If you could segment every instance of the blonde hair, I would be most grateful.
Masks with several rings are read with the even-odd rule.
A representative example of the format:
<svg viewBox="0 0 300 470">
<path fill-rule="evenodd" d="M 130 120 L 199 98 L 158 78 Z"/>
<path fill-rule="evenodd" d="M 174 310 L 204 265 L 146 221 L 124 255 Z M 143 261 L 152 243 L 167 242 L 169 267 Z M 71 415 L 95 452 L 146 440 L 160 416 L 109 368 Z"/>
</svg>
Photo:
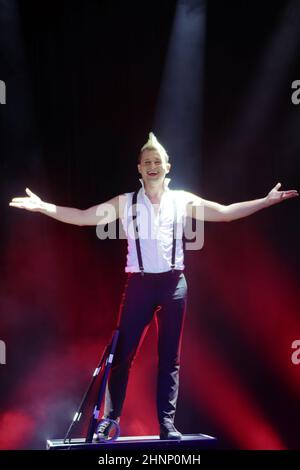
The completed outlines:
<svg viewBox="0 0 300 470">
<path fill-rule="evenodd" d="M 139 162 L 140 162 L 142 154 L 144 150 L 153 150 L 158 152 L 161 156 L 165 158 L 166 162 L 170 161 L 169 160 L 169 157 L 165 149 L 159 142 L 153 132 L 151 132 L 150 131 L 148 140 L 145 145 L 141 148 L 139 156 Z"/>
</svg>

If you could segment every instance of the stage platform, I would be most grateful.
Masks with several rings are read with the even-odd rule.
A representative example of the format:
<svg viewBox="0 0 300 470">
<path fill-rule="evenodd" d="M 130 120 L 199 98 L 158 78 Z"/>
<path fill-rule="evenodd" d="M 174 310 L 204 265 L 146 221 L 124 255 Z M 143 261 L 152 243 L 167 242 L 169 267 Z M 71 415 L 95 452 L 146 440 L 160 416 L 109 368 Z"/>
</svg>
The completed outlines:
<svg viewBox="0 0 300 470">
<path fill-rule="evenodd" d="M 55 439 L 47 440 L 46 450 L 108 450 L 112 451 L 117 450 L 131 450 L 170 449 L 184 450 L 191 449 L 211 449 L 216 443 L 216 438 L 205 434 L 186 434 L 182 436 L 181 440 L 161 440 L 158 435 L 148 436 L 129 436 L 119 437 L 118 439 L 109 441 L 86 443 L 84 438 L 75 438 L 65 444 L 63 439 Z"/>
</svg>

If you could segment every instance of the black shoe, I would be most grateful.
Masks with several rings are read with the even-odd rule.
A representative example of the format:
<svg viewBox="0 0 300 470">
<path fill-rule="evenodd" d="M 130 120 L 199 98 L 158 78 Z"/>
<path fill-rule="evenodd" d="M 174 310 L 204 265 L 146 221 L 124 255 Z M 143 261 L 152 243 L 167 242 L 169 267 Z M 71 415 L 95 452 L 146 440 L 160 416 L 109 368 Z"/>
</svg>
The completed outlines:
<svg viewBox="0 0 300 470">
<path fill-rule="evenodd" d="M 182 436 L 182 434 L 175 428 L 174 424 L 170 421 L 166 421 L 160 424 L 160 439 L 165 440 L 181 440 Z"/>
<path fill-rule="evenodd" d="M 114 434 L 118 433 L 119 436 L 118 428 L 117 430 L 116 428 L 118 425 L 118 420 L 115 421 L 113 420 L 103 418 L 99 423 L 97 427 L 96 431 L 94 435 L 94 441 L 98 442 L 101 441 L 111 439 L 111 438 L 110 434 L 113 429 L 116 430 Z M 116 438 L 117 436 L 113 437 Z"/>
</svg>

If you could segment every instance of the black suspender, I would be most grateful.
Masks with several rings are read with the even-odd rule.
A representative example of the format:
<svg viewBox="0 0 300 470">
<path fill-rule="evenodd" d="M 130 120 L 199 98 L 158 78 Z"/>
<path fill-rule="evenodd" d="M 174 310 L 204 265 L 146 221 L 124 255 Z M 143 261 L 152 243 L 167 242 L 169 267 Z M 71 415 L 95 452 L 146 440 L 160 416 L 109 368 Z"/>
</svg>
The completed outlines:
<svg viewBox="0 0 300 470">
<path fill-rule="evenodd" d="M 141 272 L 142 276 L 144 274 L 144 270 L 141 253 L 140 243 L 138 231 L 137 220 L 137 214 L 136 209 L 137 197 L 138 191 L 137 191 L 133 193 L 132 202 L 132 215 L 134 230 L 135 239 L 136 245 L 136 249 L 138 258 L 139 268 Z"/>
<path fill-rule="evenodd" d="M 177 230 L 177 209 L 175 197 L 173 197 L 173 217 L 174 215 L 173 224 L 173 240 L 172 251 L 171 268 L 173 272 L 175 268 L 176 244 Z"/>
<path fill-rule="evenodd" d="M 144 273 L 144 269 L 142 259 L 141 251 L 140 242 L 137 223 L 137 210 L 136 212 L 137 197 L 139 190 L 138 190 L 133 193 L 132 200 L 132 216 L 135 238 L 137 255 L 138 259 L 139 266 L 142 276 Z M 172 250 L 171 269 L 173 273 L 175 266 L 176 246 L 177 224 L 177 209 L 175 197 L 173 197 L 173 213 L 174 217 L 173 228 L 173 241 Z"/>
</svg>

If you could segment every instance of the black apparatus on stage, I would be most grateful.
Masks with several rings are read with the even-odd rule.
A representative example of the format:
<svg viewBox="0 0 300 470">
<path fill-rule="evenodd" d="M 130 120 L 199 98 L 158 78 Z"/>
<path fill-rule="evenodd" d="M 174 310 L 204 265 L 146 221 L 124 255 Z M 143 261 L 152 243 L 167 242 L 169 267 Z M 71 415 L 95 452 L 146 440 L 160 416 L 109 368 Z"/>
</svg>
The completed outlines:
<svg viewBox="0 0 300 470">
<path fill-rule="evenodd" d="M 105 347 L 100 360 L 96 368 L 86 391 L 84 394 L 80 404 L 68 429 L 63 441 L 66 444 L 71 442 L 71 432 L 76 424 L 80 421 L 82 415 L 90 394 L 99 374 L 102 373 L 101 380 L 96 402 L 90 420 L 85 440 L 86 443 L 92 443 L 97 426 L 102 423 L 99 420 L 99 415 L 105 392 L 106 385 L 113 360 L 116 347 L 119 335 L 119 331 L 118 329 L 113 332 L 111 342 Z M 120 434 L 120 428 L 119 423 L 114 420 L 110 420 L 113 424 L 112 428 L 114 432 L 109 439 L 114 440 L 118 438 Z"/>
</svg>

